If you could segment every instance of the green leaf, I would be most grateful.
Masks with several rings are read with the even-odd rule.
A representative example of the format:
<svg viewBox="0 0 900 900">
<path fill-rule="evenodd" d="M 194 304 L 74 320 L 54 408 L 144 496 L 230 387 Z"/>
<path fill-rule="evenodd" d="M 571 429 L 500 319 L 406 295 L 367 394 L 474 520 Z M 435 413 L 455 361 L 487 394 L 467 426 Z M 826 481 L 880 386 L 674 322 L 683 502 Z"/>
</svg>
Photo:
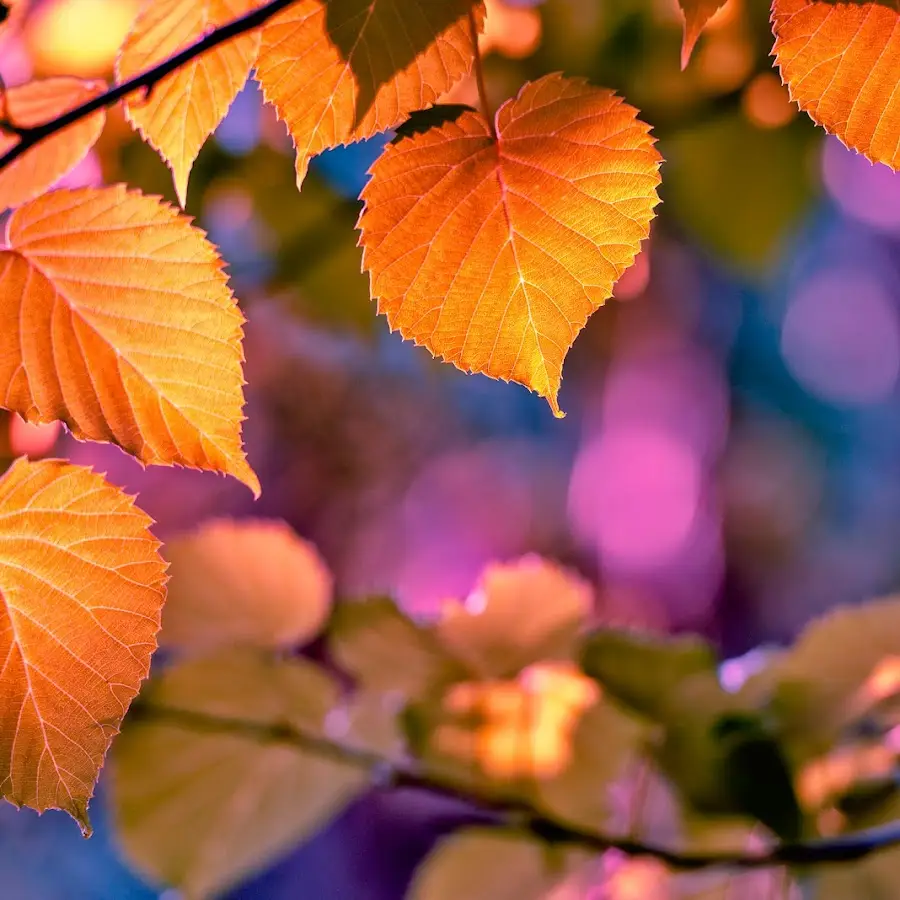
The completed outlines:
<svg viewBox="0 0 900 900">
<path fill-rule="evenodd" d="M 846 729 L 867 713 L 864 689 L 867 681 L 880 664 L 894 656 L 900 664 L 900 599 L 888 598 L 855 607 L 840 608 L 809 624 L 794 645 L 773 664 L 771 709 L 788 752 L 796 765 L 828 751 Z"/>
<path fill-rule="evenodd" d="M 730 793 L 734 799 L 737 812 L 748 814 L 765 825 L 784 841 L 793 842 L 801 839 L 803 831 L 803 816 L 793 786 L 793 776 L 780 745 L 766 729 L 758 716 L 741 713 L 729 713 L 717 720 L 714 726 L 714 734 L 725 746 L 723 773 Z"/>
<path fill-rule="evenodd" d="M 653 720 L 664 721 L 669 713 L 674 694 L 685 680 L 697 674 L 714 674 L 716 670 L 716 657 L 712 648 L 699 638 L 692 636 L 665 637 L 626 631 L 603 629 L 592 634 L 583 645 L 581 661 L 584 672 L 599 682 L 605 690 L 626 706 Z"/>
<path fill-rule="evenodd" d="M 585 855 L 577 851 L 558 851 L 517 832 L 479 828 L 471 828 L 445 839 L 420 867 L 407 896 L 408 900 L 543 900 L 585 859 Z"/>
<path fill-rule="evenodd" d="M 325 672 L 303 660 L 280 660 L 258 651 L 232 650 L 177 666 L 150 683 L 139 701 L 141 714 L 128 723 L 112 749 L 112 788 L 117 838 L 128 859 L 149 878 L 179 889 L 192 900 L 216 896 L 288 851 L 322 825 L 368 785 L 367 771 L 312 751 L 292 738 L 294 728 L 321 738 L 333 709 L 340 706 L 339 688 Z"/>
<path fill-rule="evenodd" d="M 667 161 L 663 197 L 670 214 L 712 251 L 750 276 L 758 276 L 784 246 L 784 237 L 796 226 L 815 197 L 816 183 L 805 172 L 806 161 L 820 138 L 800 120 L 780 129 L 758 129 L 739 110 L 711 117 L 698 125 L 672 133 L 667 143 Z"/>
<path fill-rule="evenodd" d="M 466 677 L 465 668 L 446 651 L 432 628 L 412 622 L 389 598 L 372 598 L 361 601 L 340 603 L 336 606 L 327 633 L 330 647 L 336 662 L 368 690 L 385 692 L 395 691 L 407 697 L 417 697 L 440 689 L 447 684 Z"/>
<path fill-rule="evenodd" d="M 593 830 L 602 828 L 610 816 L 610 788 L 614 781 L 624 775 L 628 765 L 636 760 L 642 741 L 646 736 L 646 728 L 611 704 L 602 700 L 582 714 L 571 736 L 571 760 L 559 775 L 535 785 L 540 805 L 554 817 Z"/>
<path fill-rule="evenodd" d="M 541 661 L 574 659 L 579 636 L 593 604 L 593 595 L 589 585 L 573 573 L 537 556 L 530 555 L 514 562 L 489 566 L 464 604 L 448 604 L 436 629 L 442 645 L 481 678 L 512 678 L 528 665 Z"/>
</svg>

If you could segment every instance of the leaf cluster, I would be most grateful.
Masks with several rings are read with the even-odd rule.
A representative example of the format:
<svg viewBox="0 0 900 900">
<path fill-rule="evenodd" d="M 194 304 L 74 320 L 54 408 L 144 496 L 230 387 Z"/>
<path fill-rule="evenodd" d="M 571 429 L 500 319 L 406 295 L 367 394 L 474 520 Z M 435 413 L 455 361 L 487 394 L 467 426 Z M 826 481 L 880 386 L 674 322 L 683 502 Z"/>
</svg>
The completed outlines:
<svg viewBox="0 0 900 900">
<path fill-rule="evenodd" d="M 465 897 L 543 897 L 554 886 L 601 878 L 596 857 L 609 847 L 625 846 L 638 856 L 656 854 L 674 868 L 668 877 L 681 896 L 700 896 L 697 877 L 677 872 L 750 854 L 890 821 L 900 801 L 895 781 L 896 757 L 889 736 L 898 723 L 900 687 L 900 603 L 894 598 L 834 613 L 811 624 L 792 648 L 769 654 L 736 692 L 723 689 L 713 648 L 696 638 L 639 633 L 592 622 L 592 591 L 578 576 L 536 556 L 488 568 L 467 599 L 447 602 L 429 621 L 415 620 L 386 597 L 334 601 L 329 574 L 313 548 L 278 523 L 213 521 L 169 545 L 173 579 L 161 633 L 169 662 L 147 687 L 112 752 L 112 795 L 118 838 L 130 861 L 148 877 L 197 898 L 214 897 L 306 839 L 361 793 L 409 786 L 465 800 L 493 822 L 448 837 L 422 865 L 409 891 L 418 900 Z M 834 885 L 892 878 L 900 850 L 891 849 L 841 870 L 795 865 L 790 876 L 813 884 L 816 897 L 838 896 Z"/>
<path fill-rule="evenodd" d="M 113 443 L 145 464 L 183 466 L 235 476 L 258 497 L 261 487 L 243 449 L 243 318 L 217 250 L 182 211 L 126 185 L 76 190 L 53 189 L 101 136 L 107 108 L 121 101 L 132 127 L 167 161 L 182 206 L 194 159 L 252 73 L 292 135 L 299 188 L 312 157 L 326 149 L 396 128 L 363 193 L 359 243 L 373 298 L 393 329 L 462 369 L 521 383 L 545 397 L 557 416 L 563 361 L 576 336 L 638 254 L 655 212 L 661 157 L 637 110 L 611 91 L 548 72 L 492 110 L 479 63 L 485 8 L 482 0 L 407 0 L 402 18 L 393 0 L 163 0 L 145 4 L 119 54 L 114 86 L 61 77 L 1 88 L 0 207 L 11 210 L 0 255 L 0 394 L 3 407 L 35 423 L 62 422 L 77 439 Z M 472 889 L 447 887 L 442 854 L 518 859 L 532 886 L 578 868 L 584 847 L 547 855 L 547 846 L 578 827 L 589 849 L 603 845 L 612 788 L 635 767 L 677 799 L 686 843 L 693 820 L 738 817 L 743 841 L 755 825 L 788 844 L 829 826 L 851 829 L 892 809 L 890 731 L 894 691 L 893 600 L 821 622 L 734 695 L 720 687 L 711 650 L 693 640 L 663 641 L 591 628 L 584 585 L 535 560 L 489 571 L 474 595 L 430 623 L 414 622 L 385 599 L 329 608 L 327 574 L 283 528 L 225 525 L 167 551 L 186 600 L 169 604 L 164 629 L 179 661 L 150 685 L 140 713 L 116 747 L 117 799 L 124 844 L 145 871 L 204 897 L 294 843 L 379 773 L 459 792 L 502 812 L 503 834 L 464 835 L 429 865 L 414 888 L 423 898 Z M 0 480 L 0 794 L 16 804 L 67 810 L 89 831 L 86 810 L 103 757 L 149 667 L 165 599 L 165 565 L 148 520 L 129 497 L 86 468 L 22 459 Z M 896 4 L 773 0 L 775 59 L 796 101 L 819 123 L 878 163 L 899 164 L 900 22 Z M 685 3 L 685 58 L 718 3 Z M 442 108 L 453 85 L 471 76 L 481 108 Z M 318 633 L 328 651 L 325 666 L 289 652 Z M 856 778 L 852 763 L 861 753 L 867 778 Z M 269 576 L 253 565 L 265 555 Z"/>
</svg>

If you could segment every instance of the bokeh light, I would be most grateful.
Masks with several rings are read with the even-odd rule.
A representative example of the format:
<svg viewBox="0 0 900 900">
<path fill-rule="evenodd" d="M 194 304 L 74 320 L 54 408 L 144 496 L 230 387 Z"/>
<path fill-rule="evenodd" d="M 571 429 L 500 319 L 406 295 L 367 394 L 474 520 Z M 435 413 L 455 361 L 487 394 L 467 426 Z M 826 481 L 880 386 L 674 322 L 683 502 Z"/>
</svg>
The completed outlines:
<svg viewBox="0 0 900 900">
<path fill-rule="evenodd" d="M 139 0 L 45 0 L 26 20 L 25 37 L 35 68 L 43 74 L 66 74 L 88 77 L 107 75 L 111 72 L 116 55 L 140 8 Z"/>
<path fill-rule="evenodd" d="M 619 569 L 651 569 L 667 562 L 679 552 L 689 538 L 700 500 L 702 474 L 697 456 L 685 442 L 657 427 L 644 425 L 613 425 L 581 451 L 573 470 L 569 494 L 569 506 L 573 530 L 581 539 L 594 540 L 605 565 Z"/>
<path fill-rule="evenodd" d="M 886 166 L 873 164 L 859 154 L 849 149 L 835 137 L 829 135 L 824 142 L 821 162 L 823 179 L 826 189 L 841 209 L 850 217 L 880 231 L 892 234 L 900 234 L 900 174 L 894 173 Z"/>
<path fill-rule="evenodd" d="M 884 400 L 893 392 L 900 369 L 900 329 L 895 302 L 887 288 L 877 279 L 864 272 L 853 270 L 833 269 L 820 272 L 801 284 L 791 299 L 783 320 L 781 336 L 781 348 L 786 364 L 798 381 L 809 391 L 827 402 L 851 405 L 866 405 Z"/>
</svg>

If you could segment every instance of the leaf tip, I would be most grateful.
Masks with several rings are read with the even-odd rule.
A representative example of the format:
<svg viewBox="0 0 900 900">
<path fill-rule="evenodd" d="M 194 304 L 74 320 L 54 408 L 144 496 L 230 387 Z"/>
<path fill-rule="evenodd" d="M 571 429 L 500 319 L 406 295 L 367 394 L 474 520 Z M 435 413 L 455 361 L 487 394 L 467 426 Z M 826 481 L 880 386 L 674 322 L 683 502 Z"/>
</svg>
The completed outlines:
<svg viewBox="0 0 900 900">
<path fill-rule="evenodd" d="M 83 838 L 88 839 L 93 835 L 93 827 L 90 821 L 86 802 L 78 799 L 73 799 L 71 807 L 67 807 L 66 810 L 78 824 Z"/>
<path fill-rule="evenodd" d="M 700 29 L 695 26 L 693 27 L 686 22 L 684 28 L 683 40 L 681 49 L 680 66 L 682 73 L 686 70 L 700 34 Z"/>
</svg>

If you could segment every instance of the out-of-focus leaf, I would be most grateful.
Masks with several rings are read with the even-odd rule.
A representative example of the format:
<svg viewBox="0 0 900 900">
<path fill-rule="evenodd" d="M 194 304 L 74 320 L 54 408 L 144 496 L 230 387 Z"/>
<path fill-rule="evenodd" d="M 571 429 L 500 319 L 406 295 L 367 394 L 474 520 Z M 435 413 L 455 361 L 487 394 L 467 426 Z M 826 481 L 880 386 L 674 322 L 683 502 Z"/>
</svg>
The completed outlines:
<svg viewBox="0 0 900 900">
<path fill-rule="evenodd" d="M 444 606 L 436 631 L 440 641 L 455 658 L 465 662 L 469 670 L 482 678 L 509 678 L 534 662 L 570 659 L 575 655 L 577 639 L 592 608 L 593 596 L 590 586 L 575 574 L 537 556 L 526 556 L 515 562 L 492 565 L 486 568 L 475 588 L 463 604 L 451 602 Z"/>
<path fill-rule="evenodd" d="M 359 254 L 354 226 L 358 216 L 358 204 L 339 198 L 314 172 L 307 177 L 303 191 L 303 202 L 285 204 L 285 195 L 295 189 L 291 171 L 282 158 L 260 148 L 237 170 L 236 177 L 253 195 L 255 209 L 273 240 L 275 269 L 270 289 L 285 296 L 287 308 L 302 316 L 333 328 L 350 329 L 357 333 L 371 334 L 379 322 L 373 314 L 367 277 L 360 271 Z"/>
<path fill-rule="evenodd" d="M 325 736 L 328 718 L 340 704 L 338 687 L 325 672 L 303 660 L 277 660 L 256 650 L 231 650 L 178 666 L 150 684 L 142 697 L 141 714 L 126 726 L 112 753 L 112 788 L 118 840 L 132 864 L 151 879 L 177 888 L 192 900 L 215 896 L 284 853 L 321 826 L 368 783 L 365 770 L 328 757 L 292 738 L 292 728 L 316 738 Z M 227 720 L 223 728 L 213 720 Z"/>
<path fill-rule="evenodd" d="M 546 399 L 555 415 L 562 416 L 558 401 L 564 357 L 587 320 L 611 295 L 614 284 L 635 259 L 655 212 L 661 160 L 647 125 L 637 118 L 637 111 L 610 91 L 592 87 L 582 80 L 553 74 L 525 84 L 514 99 L 502 104 L 490 124 L 479 114 L 465 112 L 454 121 L 389 146 L 371 169 L 372 178 L 361 195 L 365 205 L 359 221 L 364 268 L 370 273 L 372 295 L 393 329 L 462 370 L 522 384 Z"/>
<path fill-rule="evenodd" d="M 549 810 L 553 817 L 596 830 L 604 826 L 610 814 L 610 785 L 624 774 L 627 765 L 634 761 L 639 751 L 639 744 L 646 736 L 644 727 L 611 704 L 602 700 L 584 711 L 570 737 L 570 757 L 568 763 L 560 774 L 537 785 L 537 794 L 541 806 Z"/>
<path fill-rule="evenodd" d="M 372 598 L 363 601 L 338 603 L 328 628 L 329 644 L 337 662 L 367 689 L 377 691 L 396 691 L 408 698 L 436 690 L 449 683 L 466 677 L 466 668 L 445 651 L 433 628 L 413 622 L 388 598 Z"/>
<path fill-rule="evenodd" d="M 333 582 L 330 572 L 314 547 L 297 536 L 284 522 L 259 520 L 217 520 L 205 524 L 195 532 L 169 541 L 164 552 L 170 563 L 169 597 L 164 611 L 161 643 L 190 653 L 207 652 L 224 645 L 253 645 L 273 648 L 304 644 L 317 635 L 330 610 Z"/>
<path fill-rule="evenodd" d="M 583 854 L 574 851 L 560 852 L 518 832 L 472 828 L 445 839 L 420 867 L 407 896 L 407 900 L 544 900 L 566 877 L 583 858 Z"/>
<path fill-rule="evenodd" d="M 149 528 L 151 520 L 120 490 L 89 469 L 53 460 L 32 462 L 20 458 L 0 480 L 0 653 L 3 659 L 0 699 L 0 795 L 18 806 L 25 805 L 41 811 L 55 807 L 69 812 L 88 834 L 87 805 L 106 752 L 131 701 L 148 672 L 165 594 L 165 566 Z"/>
<path fill-rule="evenodd" d="M 865 715 L 871 707 L 900 693 L 900 599 L 888 598 L 855 607 L 840 608 L 809 624 L 791 648 L 774 663 L 772 708 L 787 747 L 795 761 L 804 761 L 829 749 L 844 728 Z"/>
<path fill-rule="evenodd" d="M 102 132 L 106 119 L 105 110 L 101 109 L 58 133 L 41 141 L 0 172 L 0 210 L 16 206 L 41 194 L 74 168 L 86 155 Z M 107 86 L 101 82 L 89 82 L 69 77 L 56 77 L 32 82 L 19 86 L 2 89 L 0 100 L 0 156 L 11 149 L 20 141 L 17 135 L 2 128 L 3 119 L 20 128 L 37 127 L 100 94 Z"/>
<path fill-rule="evenodd" d="M 739 812 L 736 801 L 729 788 L 725 767 L 728 745 L 717 732 L 716 727 L 722 717 L 736 712 L 736 699 L 720 687 L 714 673 L 701 672 L 682 679 L 670 696 L 667 707 L 662 741 L 656 753 L 661 768 L 677 788 L 682 797 L 698 811 L 706 814 L 731 815 Z"/>
<path fill-rule="evenodd" d="M 897 890 L 900 883 L 900 847 L 895 846 L 873 853 L 859 861 L 819 867 L 807 873 L 808 891 L 806 895 L 812 900 L 893 900 L 897 895 Z M 894 822 L 900 819 L 900 794 L 895 794 L 891 801 L 881 806 L 878 810 L 862 815 L 850 815 L 845 822 L 844 832 L 848 834 Z"/>
<path fill-rule="evenodd" d="M 854 2 L 836 3 L 829 0 L 775 0 L 772 9 L 772 25 L 776 40 L 773 52 L 792 99 L 818 124 L 872 161 L 881 162 L 896 170 L 900 167 L 900 101 L 898 97 L 900 62 L 900 10 L 895 3 L 884 0 L 858 0 Z"/>
<path fill-rule="evenodd" d="M 726 714 L 714 723 L 714 734 L 725 746 L 723 774 L 738 811 L 749 815 L 763 823 L 783 840 L 789 842 L 798 841 L 803 835 L 803 816 L 794 790 L 793 775 L 780 745 L 764 727 L 758 716 L 747 714 Z"/>
<path fill-rule="evenodd" d="M 581 655 L 581 664 L 585 672 L 600 683 L 602 687 L 618 700 L 640 714 L 655 720 L 665 720 L 672 695 L 686 678 L 702 673 L 716 673 L 716 658 L 713 648 L 702 639 L 692 636 L 662 637 L 634 632 L 605 629 L 594 633 L 585 641 Z"/>
<path fill-rule="evenodd" d="M 757 129 L 738 113 L 717 116 L 698 126 L 672 134 L 667 143 L 667 164 L 662 193 L 668 215 L 678 220 L 713 252 L 749 274 L 757 274 L 780 248 L 787 233 L 796 225 L 815 195 L 808 162 L 815 137 L 801 122 L 775 130 Z"/>
</svg>

